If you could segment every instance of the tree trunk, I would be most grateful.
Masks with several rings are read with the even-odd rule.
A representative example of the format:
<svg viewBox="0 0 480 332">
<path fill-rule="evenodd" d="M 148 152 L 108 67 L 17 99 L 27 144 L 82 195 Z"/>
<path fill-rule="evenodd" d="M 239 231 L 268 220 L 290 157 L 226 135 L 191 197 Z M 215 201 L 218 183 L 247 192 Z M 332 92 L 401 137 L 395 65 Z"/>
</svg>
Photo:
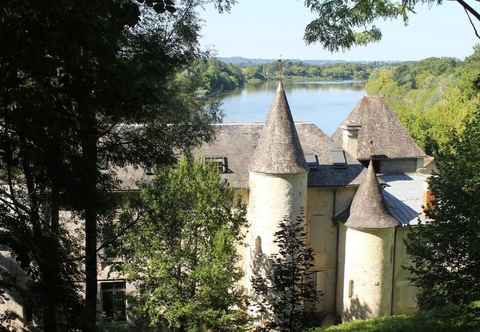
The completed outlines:
<svg viewBox="0 0 480 332">
<path fill-rule="evenodd" d="M 57 185 L 53 185 L 51 190 L 50 203 L 50 232 L 46 238 L 48 249 L 48 261 L 45 262 L 45 277 L 44 282 L 46 294 L 46 303 L 44 304 L 43 313 L 44 327 L 45 331 L 49 331 L 56 332 L 58 329 L 58 319 L 57 315 L 58 307 L 57 289 L 59 281 L 59 255 L 58 251 L 59 235 L 59 194 Z"/>
<path fill-rule="evenodd" d="M 97 242 L 97 211 L 96 202 L 97 192 L 96 187 L 97 181 L 96 177 L 97 159 L 97 139 L 95 114 L 92 110 L 87 110 L 82 118 L 82 146 L 84 173 L 82 181 L 83 185 L 85 221 L 85 251 L 86 259 L 85 263 L 86 281 L 86 296 L 84 324 L 83 332 L 94 332 L 96 324 L 97 283 L 97 256 L 96 252 Z"/>
</svg>

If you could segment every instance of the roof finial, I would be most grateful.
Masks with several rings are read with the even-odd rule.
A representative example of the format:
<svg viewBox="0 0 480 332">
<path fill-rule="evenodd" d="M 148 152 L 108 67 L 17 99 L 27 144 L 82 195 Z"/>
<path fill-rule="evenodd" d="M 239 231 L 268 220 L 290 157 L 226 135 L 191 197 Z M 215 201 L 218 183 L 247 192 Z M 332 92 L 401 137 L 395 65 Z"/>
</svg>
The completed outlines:
<svg viewBox="0 0 480 332">
<path fill-rule="evenodd" d="M 369 142 L 369 154 L 370 160 L 373 160 L 374 152 L 374 142 L 375 141 L 371 140 Z"/>
<path fill-rule="evenodd" d="M 283 81 L 284 79 L 284 66 L 282 58 L 282 55 L 280 55 L 279 59 L 277 61 L 277 77 L 279 81 Z"/>
</svg>

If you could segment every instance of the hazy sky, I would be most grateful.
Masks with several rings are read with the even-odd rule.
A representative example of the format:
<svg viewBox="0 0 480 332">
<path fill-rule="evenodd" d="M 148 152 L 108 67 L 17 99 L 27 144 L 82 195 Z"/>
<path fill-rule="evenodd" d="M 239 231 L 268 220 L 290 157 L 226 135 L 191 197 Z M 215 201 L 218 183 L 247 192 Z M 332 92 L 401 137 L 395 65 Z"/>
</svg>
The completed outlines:
<svg viewBox="0 0 480 332">
<path fill-rule="evenodd" d="M 463 58 L 471 53 L 473 45 L 480 42 L 475 36 L 465 13 L 458 3 L 447 1 L 442 5 L 430 8 L 426 6 L 419 7 L 417 14 L 412 16 L 407 27 L 399 20 L 391 20 L 377 23 L 383 33 L 383 41 L 364 47 L 358 47 L 346 52 L 330 53 L 317 44 L 307 46 L 303 40 L 304 28 L 313 16 L 304 6 L 302 0 L 239 0 L 230 13 L 219 14 L 210 6 L 200 13 L 204 21 L 202 33 L 202 47 L 216 49 L 218 56 L 238 56 L 260 58 L 280 58 L 317 59 L 374 60 L 412 60 L 435 56 L 447 56 Z"/>
</svg>

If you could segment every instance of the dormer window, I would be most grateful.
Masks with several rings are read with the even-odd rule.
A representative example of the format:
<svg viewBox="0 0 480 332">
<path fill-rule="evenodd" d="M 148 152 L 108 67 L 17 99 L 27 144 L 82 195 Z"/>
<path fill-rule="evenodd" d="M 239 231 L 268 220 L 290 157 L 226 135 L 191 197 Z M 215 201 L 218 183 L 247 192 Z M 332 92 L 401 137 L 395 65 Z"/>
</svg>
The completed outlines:
<svg viewBox="0 0 480 332">
<path fill-rule="evenodd" d="M 214 167 L 218 169 L 219 173 L 223 174 L 224 173 L 228 173 L 229 169 L 228 168 L 228 161 L 227 157 L 205 157 L 205 163 L 213 166 Z"/>
<path fill-rule="evenodd" d="M 331 150 L 331 152 L 330 154 L 332 158 L 332 163 L 335 168 L 346 168 L 347 166 L 347 162 L 345 154 L 346 153 L 342 150 L 344 149 L 334 149 L 336 150 Z"/>
<path fill-rule="evenodd" d="M 319 165 L 319 160 L 318 155 L 314 154 L 306 154 L 305 156 L 305 160 L 308 167 L 311 168 L 317 168 Z"/>
</svg>

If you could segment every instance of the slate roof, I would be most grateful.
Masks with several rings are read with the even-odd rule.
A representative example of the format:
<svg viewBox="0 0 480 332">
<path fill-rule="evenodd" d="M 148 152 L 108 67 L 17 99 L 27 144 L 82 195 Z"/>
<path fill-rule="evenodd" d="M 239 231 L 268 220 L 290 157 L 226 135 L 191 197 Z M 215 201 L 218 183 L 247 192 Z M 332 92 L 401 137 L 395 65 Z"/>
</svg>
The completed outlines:
<svg viewBox="0 0 480 332">
<path fill-rule="evenodd" d="M 291 174 L 302 173 L 306 171 L 305 164 L 305 159 L 292 116 L 282 82 L 279 81 L 274 102 L 271 109 L 268 114 L 266 122 L 259 139 L 250 165 L 250 170 L 254 172 L 273 174 Z"/>
<path fill-rule="evenodd" d="M 350 214 L 345 224 L 348 227 L 362 229 L 373 229 L 388 228 L 400 226 L 400 223 L 393 217 L 389 213 L 386 208 L 380 186 L 376 176 L 372 161 L 370 163 L 367 172 L 354 197 L 350 209 Z"/>
<path fill-rule="evenodd" d="M 358 143 L 357 158 L 360 160 L 368 160 L 372 155 L 381 156 L 385 156 L 389 158 L 416 158 L 425 156 L 425 154 L 402 125 L 395 114 L 386 106 L 383 97 L 365 96 L 349 115 L 341 124 L 331 137 L 337 144 L 342 145 L 343 128 L 349 124 L 361 125 L 358 135 Z"/>
<path fill-rule="evenodd" d="M 425 222 L 429 221 L 423 212 L 424 196 L 428 186 L 428 175 L 417 173 L 403 173 L 405 174 L 387 175 L 381 175 L 378 177 L 380 184 L 383 188 L 383 192 L 384 203 L 388 211 L 396 220 L 400 222 L 402 226 L 415 225 L 420 221 Z M 349 218 L 350 212 L 350 206 L 335 216 L 335 221 L 344 222 Z"/>
<path fill-rule="evenodd" d="M 361 164 L 346 153 L 339 147 L 313 123 L 304 123 L 295 123 L 299 139 L 303 147 L 304 155 L 310 157 L 318 156 L 318 165 L 306 164 L 309 169 L 308 178 L 308 186 L 313 187 L 333 187 L 358 186 L 366 170 Z M 206 157 L 215 158 L 227 158 L 228 170 L 222 177 L 227 180 L 233 188 L 248 188 L 249 172 L 249 166 L 264 125 L 260 123 L 224 123 L 222 124 L 214 124 L 215 130 L 215 137 L 211 142 L 205 143 L 193 152 L 195 157 L 200 160 Z M 136 190 L 138 187 L 137 183 L 143 181 L 149 181 L 151 177 L 146 175 L 143 169 L 128 166 L 115 170 L 120 182 L 120 190 Z"/>
<path fill-rule="evenodd" d="M 339 186 L 359 185 L 364 167 L 358 162 L 345 153 L 326 135 L 314 123 L 296 123 L 296 128 L 305 156 L 318 156 L 318 165 L 311 167 L 308 176 L 308 185 L 312 187 L 326 186 L 330 187 Z M 248 188 L 249 166 L 264 126 L 260 123 L 227 123 L 215 125 L 215 137 L 213 141 L 202 146 L 195 152 L 195 156 L 210 157 L 226 157 L 228 161 L 228 172 L 222 176 L 235 188 Z M 340 158 L 344 158 L 344 165 L 334 164 Z"/>
<path fill-rule="evenodd" d="M 428 175 L 425 175 L 417 173 L 406 173 L 408 174 L 392 175 L 384 175 L 380 177 L 384 186 L 384 201 L 390 213 L 404 226 L 418 224 L 418 220 L 427 221 L 427 219 L 423 213 L 424 196 L 428 186 Z"/>
</svg>

